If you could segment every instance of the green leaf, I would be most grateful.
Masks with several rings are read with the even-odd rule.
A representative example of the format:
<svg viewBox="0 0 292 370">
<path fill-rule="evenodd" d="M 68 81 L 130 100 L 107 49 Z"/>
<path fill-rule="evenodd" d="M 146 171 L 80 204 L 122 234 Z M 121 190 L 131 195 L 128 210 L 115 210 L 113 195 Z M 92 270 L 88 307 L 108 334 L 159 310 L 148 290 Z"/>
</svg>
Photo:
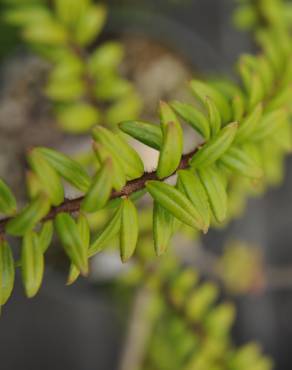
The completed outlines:
<svg viewBox="0 0 292 370">
<path fill-rule="evenodd" d="M 250 93 L 251 89 L 251 72 L 249 67 L 246 62 L 246 60 L 242 57 L 241 57 L 238 64 L 238 71 L 242 81 L 244 87 L 246 91 L 246 92 Z"/>
<path fill-rule="evenodd" d="M 269 112 L 273 111 L 280 108 L 284 108 L 285 107 L 290 108 L 292 97 L 292 89 L 291 85 L 287 86 L 287 87 L 279 89 L 279 91 L 269 102 L 266 107 L 266 111 Z"/>
<path fill-rule="evenodd" d="M 227 195 L 224 183 L 220 173 L 212 167 L 203 168 L 198 171 L 198 174 L 208 196 L 209 201 L 211 209 L 215 218 L 219 223 L 223 222 L 226 217 L 227 213 Z"/>
<path fill-rule="evenodd" d="M 80 0 L 76 1 L 68 0 L 54 0 L 55 10 L 57 15 L 61 22 L 65 24 L 70 27 L 74 26 L 78 20 L 85 12 L 87 10 L 90 3 L 90 0 Z"/>
<path fill-rule="evenodd" d="M 219 289 L 214 283 L 206 282 L 199 287 L 190 294 L 185 304 L 185 311 L 188 318 L 194 322 L 199 322 L 203 319 L 206 314 L 210 309 L 210 306 L 214 303 L 217 298 L 219 294 Z"/>
<path fill-rule="evenodd" d="M 36 198 L 29 204 L 16 216 L 10 220 L 7 224 L 5 229 L 8 234 L 15 236 L 22 236 L 28 231 L 32 229 L 42 218 L 46 216 L 50 209 L 50 202 L 47 197 L 41 194 Z"/>
<path fill-rule="evenodd" d="M 42 187 L 40 183 L 40 181 L 36 174 L 32 171 L 28 170 L 26 174 L 26 187 L 29 198 L 32 199 L 36 198 L 42 191 Z"/>
<path fill-rule="evenodd" d="M 162 122 L 163 141 L 162 148 L 161 148 L 157 170 L 157 175 L 159 179 L 165 178 L 169 176 L 174 173 L 178 166 L 180 162 L 182 154 L 183 148 L 183 134 L 182 129 L 174 113 L 169 106 L 165 103 L 161 102 L 160 106 L 161 124 Z"/>
<path fill-rule="evenodd" d="M 38 240 L 37 234 L 33 231 L 29 231 L 24 235 L 22 247 L 21 258 L 22 279 L 24 284 L 26 295 L 30 298 L 34 297 L 37 293 L 41 285 L 43 277 L 44 269 L 44 259 L 43 252 L 39 245 Z"/>
<path fill-rule="evenodd" d="M 122 202 L 121 209 L 121 217 L 120 240 L 120 250 L 122 262 L 125 263 L 131 258 L 135 251 L 138 239 L 139 228 L 138 225 L 138 217 L 137 210 L 133 202 L 128 198 L 124 198 Z"/>
<path fill-rule="evenodd" d="M 148 191 L 155 201 L 159 204 L 169 212 L 175 217 L 184 223 L 192 227 L 195 227 L 202 230 L 205 228 L 204 221 L 199 213 L 187 197 L 178 190 L 172 186 L 162 182 L 158 181 L 147 181 L 146 186 Z"/>
<path fill-rule="evenodd" d="M 141 159 L 135 150 L 123 139 L 119 136 L 113 133 L 109 130 L 103 127 L 98 127 L 93 130 L 93 139 L 102 144 L 115 158 L 120 164 L 124 170 L 128 178 L 132 179 L 140 177 L 144 172 L 144 167 L 143 163 Z"/>
<path fill-rule="evenodd" d="M 49 198 L 51 202 L 55 206 L 57 206 L 63 202 L 64 198 L 64 190 L 61 181 L 60 177 L 53 167 L 51 166 L 43 156 L 43 155 L 36 150 L 31 150 L 28 154 L 27 158 L 30 165 L 33 170 L 36 174 L 40 182 L 42 188 Z"/>
<path fill-rule="evenodd" d="M 13 255 L 11 249 L 9 245 L 5 240 L 1 239 L 0 242 L 0 307 L 4 305 L 8 300 L 11 295 L 13 289 L 15 276 L 15 269 Z"/>
<path fill-rule="evenodd" d="M 82 242 L 85 249 L 87 249 L 89 248 L 90 240 L 90 226 L 87 217 L 82 213 L 80 213 L 77 220 L 77 226 L 80 237 Z"/>
<path fill-rule="evenodd" d="M 95 40 L 105 24 L 107 12 L 105 6 L 101 5 L 95 5 L 88 8 L 80 17 L 76 27 L 75 34 L 75 39 L 79 45 L 87 45 Z"/>
<path fill-rule="evenodd" d="M 200 148 L 194 155 L 190 161 L 191 166 L 195 168 L 199 168 L 211 165 L 213 163 L 223 155 L 225 151 L 229 148 L 233 141 L 237 130 L 238 124 L 236 123 L 231 123 L 225 127 L 215 136 Z"/>
<path fill-rule="evenodd" d="M 231 113 L 231 108 L 228 101 L 223 94 L 222 94 L 217 90 L 209 85 L 201 81 L 196 80 L 192 80 L 194 81 L 191 81 L 190 86 L 192 91 L 201 101 L 204 105 L 206 96 L 210 97 L 214 102 L 218 108 L 223 120 L 223 123 L 228 123 L 226 122 L 230 121 L 232 112 Z"/>
<path fill-rule="evenodd" d="M 122 44 L 118 42 L 105 42 L 100 46 L 89 56 L 88 65 L 89 70 L 91 74 L 95 77 L 99 77 L 102 75 L 107 74 L 117 68 L 121 62 L 124 56 L 124 50 Z"/>
<path fill-rule="evenodd" d="M 153 230 L 154 244 L 156 255 L 160 256 L 165 253 L 169 245 L 171 238 L 173 234 L 173 219 L 174 221 L 173 215 L 163 208 L 158 202 L 154 202 L 153 211 Z"/>
<path fill-rule="evenodd" d="M 273 137 L 273 139 L 279 146 L 281 148 L 287 153 L 291 153 L 292 149 L 292 134 L 291 123 L 288 117 L 287 117 L 279 127 L 277 130 L 277 134 Z"/>
<path fill-rule="evenodd" d="M 260 75 L 265 89 L 265 93 L 269 93 L 269 91 L 271 91 L 274 81 L 274 72 L 271 65 L 265 55 L 259 55 L 257 59 L 257 68 L 258 72 Z"/>
<path fill-rule="evenodd" d="M 236 95 L 232 100 L 233 120 L 236 122 L 240 122 L 242 119 L 244 112 L 245 109 L 244 102 L 240 95 Z"/>
<path fill-rule="evenodd" d="M 221 303 L 214 308 L 209 314 L 206 320 L 206 327 L 208 332 L 213 336 L 221 337 L 225 334 L 229 332 L 233 323 L 235 319 L 235 310 L 234 306 L 230 303 Z"/>
<path fill-rule="evenodd" d="M 237 6 L 234 13 L 233 20 L 233 21 L 237 28 L 241 30 L 249 30 L 253 28 L 257 25 L 258 19 L 257 12 L 253 5 L 254 4 L 247 3 L 243 3 L 239 5 L 241 6 Z"/>
<path fill-rule="evenodd" d="M 74 264 L 81 272 L 84 276 L 88 274 L 88 250 L 82 241 L 79 229 L 73 218 L 69 214 L 61 213 L 56 216 L 55 223 L 56 231 L 65 250 L 70 259 Z"/>
<path fill-rule="evenodd" d="M 43 21 L 47 21 L 50 19 L 50 15 L 49 11 L 45 7 L 36 5 L 27 5 L 21 6 L 6 9 L 4 13 L 3 19 L 8 23 L 12 25 L 19 26 L 25 26 L 30 25 L 34 23 L 38 24 Z"/>
<path fill-rule="evenodd" d="M 85 92 L 85 84 L 81 77 L 77 76 L 73 78 L 72 76 L 59 77 L 53 76 L 49 81 L 45 89 L 46 96 L 55 101 L 65 103 L 72 103 L 72 101 L 75 101 L 83 96 Z"/>
<path fill-rule="evenodd" d="M 269 136 L 270 136 L 276 132 L 276 131 L 287 118 L 287 113 L 285 109 L 279 109 L 274 111 L 270 112 L 264 114 L 262 119 L 252 136 L 252 140 L 257 141 L 261 141 Z"/>
<path fill-rule="evenodd" d="M 77 280 L 80 275 L 80 272 L 76 266 L 72 263 L 71 263 L 67 279 L 66 285 L 71 285 Z"/>
<path fill-rule="evenodd" d="M 261 120 L 263 112 L 263 107 L 262 103 L 259 103 L 240 123 L 236 134 L 235 141 L 236 143 L 240 143 L 245 141 L 251 137 L 253 133 L 257 128 Z"/>
<path fill-rule="evenodd" d="M 162 131 L 160 126 L 146 122 L 138 121 L 124 121 L 119 124 L 120 129 L 125 133 L 148 146 L 157 150 L 160 150 L 162 143 Z"/>
<path fill-rule="evenodd" d="M 51 46 L 57 46 L 62 45 L 66 43 L 68 38 L 68 35 L 65 28 L 60 24 L 51 19 L 43 19 L 40 23 L 36 23 L 28 24 L 23 31 L 23 35 L 24 39 L 31 43 L 36 43 L 45 44 Z"/>
<path fill-rule="evenodd" d="M 221 116 L 219 111 L 216 105 L 211 98 L 207 96 L 205 100 L 208 113 L 208 115 L 211 131 L 212 136 L 216 135 L 220 130 L 221 126 Z"/>
<path fill-rule="evenodd" d="M 199 280 L 199 276 L 197 271 L 191 267 L 186 267 L 180 271 L 176 274 L 174 279 L 171 279 L 171 283 L 169 291 L 171 295 L 173 300 L 176 304 L 180 306 L 184 306 L 186 302 L 186 298 L 196 287 Z"/>
<path fill-rule="evenodd" d="M 80 237 L 83 245 L 86 250 L 88 250 L 90 242 L 90 227 L 87 218 L 84 214 L 81 213 L 78 218 L 77 222 L 77 226 Z M 71 285 L 72 284 L 76 281 L 80 274 L 80 272 L 78 268 L 73 264 L 75 263 L 71 263 L 69 272 L 67 280 L 67 285 Z"/>
<path fill-rule="evenodd" d="M 44 222 L 38 237 L 39 249 L 40 247 L 42 251 L 44 254 L 50 245 L 52 240 L 54 228 L 53 227 L 53 223 L 50 219 L 49 221 Z"/>
<path fill-rule="evenodd" d="M 132 84 L 127 80 L 120 77 L 116 74 L 109 76 L 105 79 L 97 83 L 94 91 L 96 98 L 105 101 L 110 101 L 118 99 L 128 95 L 132 92 L 133 88 Z"/>
<path fill-rule="evenodd" d="M 15 213 L 17 208 L 16 201 L 16 200 L 12 192 L 7 185 L 1 178 L 0 180 L 0 212 L 6 214 L 6 215 L 10 215 Z"/>
<path fill-rule="evenodd" d="M 130 117 L 134 118 L 139 116 L 141 112 L 142 106 L 142 101 L 139 95 L 132 90 L 131 93 L 121 97 L 118 101 L 110 105 L 105 114 L 106 120 L 110 125 L 117 125 L 120 121 L 126 120 Z"/>
<path fill-rule="evenodd" d="M 117 160 L 116 156 L 113 156 L 102 144 L 94 142 L 93 145 L 93 149 L 100 164 L 100 165 L 108 159 L 110 158 L 112 162 L 113 169 L 112 176 L 112 184 L 114 189 L 118 191 L 119 191 L 125 186 L 126 182 L 126 176 L 124 170 L 121 165 L 119 161 Z"/>
<path fill-rule="evenodd" d="M 272 65 L 276 73 L 280 73 L 283 66 L 283 59 L 280 52 L 279 51 L 277 45 L 272 41 L 271 36 L 271 35 L 266 32 L 262 30 L 261 30 L 256 33 L 256 38 L 258 43 L 259 43 L 268 59 Z"/>
<path fill-rule="evenodd" d="M 90 257 L 101 251 L 106 244 L 111 240 L 119 233 L 121 226 L 121 205 L 116 211 L 111 219 L 99 233 L 92 244 L 90 246 L 89 251 L 89 255 Z"/>
<path fill-rule="evenodd" d="M 290 86 L 292 78 L 292 68 L 291 59 L 292 59 L 291 56 L 288 60 L 287 64 L 283 73 L 282 82 L 281 86 L 286 87 L 287 85 Z M 267 62 L 268 64 L 268 61 Z"/>
<path fill-rule="evenodd" d="M 244 94 L 238 84 L 232 80 L 229 79 L 225 77 L 226 78 L 220 78 L 216 77 L 218 78 L 212 79 L 207 83 L 211 85 L 211 86 L 222 94 L 223 94 L 225 98 L 229 101 L 230 101 L 236 96 L 240 96 L 240 97 L 244 102 L 245 98 Z"/>
<path fill-rule="evenodd" d="M 83 61 L 72 51 L 68 50 L 64 50 L 64 51 L 61 55 L 57 57 L 54 65 L 51 71 L 50 76 L 50 81 L 56 81 L 54 82 L 63 81 L 68 81 L 71 79 L 81 78 L 84 73 L 85 67 Z"/>
<path fill-rule="evenodd" d="M 263 99 L 264 95 L 264 88 L 261 79 L 259 75 L 254 73 L 251 78 L 250 85 L 250 89 L 248 102 L 250 110 L 251 109 L 253 108 Z"/>
<path fill-rule="evenodd" d="M 94 126 L 100 122 L 100 114 L 96 107 L 86 103 L 73 103 L 75 104 L 65 106 L 59 109 L 58 113 L 57 111 L 58 123 L 59 125 L 64 131 L 77 134 L 86 132 Z"/>
<path fill-rule="evenodd" d="M 61 153 L 49 148 L 39 147 L 34 150 L 39 151 L 56 171 L 68 182 L 80 190 L 85 192 L 88 190 L 91 181 L 89 176 L 83 168 L 78 162 L 73 160 L 69 157 Z"/>
<path fill-rule="evenodd" d="M 201 136 L 207 140 L 209 139 L 210 135 L 210 126 L 206 117 L 197 109 L 193 106 L 189 104 L 182 103 L 177 101 L 171 103 L 171 106 L 180 118 L 181 118 L 195 129 Z"/>
<path fill-rule="evenodd" d="M 94 212 L 104 207 L 109 199 L 111 192 L 112 186 L 113 166 L 112 161 L 109 157 L 103 164 L 97 173 L 86 195 L 81 204 L 81 209 L 87 212 Z"/>
<path fill-rule="evenodd" d="M 195 174 L 188 170 L 178 170 L 178 189 L 184 193 L 191 202 L 201 216 L 204 226 L 204 232 L 207 232 L 210 224 L 210 209 L 206 192 L 200 181 L 199 177 Z"/>
<path fill-rule="evenodd" d="M 220 159 L 220 162 L 224 164 L 227 168 L 240 174 L 244 176 L 249 177 L 255 179 L 260 179 L 263 175 L 263 171 L 248 153 L 242 148 L 232 146 Z"/>
</svg>

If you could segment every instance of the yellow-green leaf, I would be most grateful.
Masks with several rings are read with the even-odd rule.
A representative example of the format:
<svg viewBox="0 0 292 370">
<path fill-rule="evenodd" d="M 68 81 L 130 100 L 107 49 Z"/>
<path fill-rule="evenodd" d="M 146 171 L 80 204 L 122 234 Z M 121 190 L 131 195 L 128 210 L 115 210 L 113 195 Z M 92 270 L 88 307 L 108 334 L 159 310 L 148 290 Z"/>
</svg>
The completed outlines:
<svg viewBox="0 0 292 370">
<path fill-rule="evenodd" d="M 144 171 L 144 167 L 143 163 L 141 159 L 137 153 L 126 141 L 116 134 L 113 133 L 109 130 L 103 127 L 98 127 L 93 130 L 93 139 L 102 144 L 115 158 L 121 165 L 127 175 L 131 179 L 137 178 L 142 175 Z"/>
<path fill-rule="evenodd" d="M 169 246 L 170 240 L 173 234 L 173 219 L 174 221 L 173 215 L 162 207 L 159 203 L 155 201 L 153 208 L 153 230 L 154 244 L 156 255 L 160 256 L 165 253 Z"/>
<path fill-rule="evenodd" d="M 93 242 L 90 246 L 89 251 L 89 255 L 90 257 L 101 251 L 106 244 L 111 240 L 119 233 L 121 226 L 121 205 L 116 211 L 111 219 L 99 233 Z"/>
<path fill-rule="evenodd" d="M 160 150 L 162 143 L 162 131 L 160 126 L 151 123 L 140 121 L 124 121 L 119 124 L 120 129 L 125 133 L 129 135 L 148 146 L 157 150 Z"/>
<path fill-rule="evenodd" d="M 11 249 L 9 245 L 6 241 L 1 239 L 0 242 L 0 307 L 4 305 L 8 300 L 12 292 L 14 284 L 15 274 L 15 269 L 13 255 Z"/>
<path fill-rule="evenodd" d="M 67 254 L 76 267 L 80 270 L 83 275 L 87 275 L 88 271 L 88 250 L 82 241 L 79 229 L 73 218 L 69 214 L 61 213 L 57 215 L 55 221 L 55 225 L 57 233 L 64 248 Z"/>
<path fill-rule="evenodd" d="M 188 198 L 178 190 L 172 186 L 162 182 L 158 181 L 147 181 L 146 186 L 147 190 L 157 203 L 158 203 L 175 217 L 184 223 L 194 228 L 204 230 L 205 226 L 204 222 L 200 214 L 196 209 Z"/>
<path fill-rule="evenodd" d="M 43 155 L 36 150 L 31 150 L 28 154 L 27 158 L 31 167 L 36 174 L 40 182 L 41 186 L 43 190 L 48 196 L 52 204 L 56 206 L 63 202 L 64 198 L 64 192 L 60 177 L 56 171 L 47 161 L 43 156 Z"/>
<path fill-rule="evenodd" d="M 222 121 L 221 120 L 221 116 L 219 111 L 216 105 L 211 98 L 207 96 L 205 100 L 208 113 L 209 122 L 212 136 L 216 135 L 219 131 L 220 130 Z"/>
<path fill-rule="evenodd" d="M 7 224 L 5 229 L 8 234 L 16 236 L 20 236 L 24 235 L 27 231 L 31 230 L 42 218 L 46 216 L 49 211 L 50 207 L 50 202 L 47 197 L 41 194 L 36 198 L 29 204 L 16 216 L 10 220 Z"/>
<path fill-rule="evenodd" d="M 90 72 L 93 76 L 98 77 L 102 76 L 110 71 L 115 70 L 121 62 L 123 58 L 124 54 L 124 50 L 122 44 L 118 42 L 111 41 L 104 43 L 95 50 L 89 57 L 88 63 L 88 67 Z"/>
<path fill-rule="evenodd" d="M 250 138 L 253 133 L 257 128 L 260 123 L 262 117 L 263 109 L 262 103 L 260 103 L 252 110 L 251 111 L 240 123 L 236 134 L 235 141 L 237 143 L 243 142 Z"/>
<path fill-rule="evenodd" d="M 240 95 L 236 95 L 232 100 L 233 119 L 234 121 L 239 122 L 241 121 L 245 110 L 244 102 Z"/>
<path fill-rule="evenodd" d="M 262 81 L 259 75 L 257 74 L 253 74 L 251 78 L 250 85 L 249 100 L 248 98 L 249 109 L 251 109 L 253 108 L 263 99 L 264 95 L 264 89 Z"/>
<path fill-rule="evenodd" d="M 180 118 L 181 118 L 197 131 L 201 136 L 207 140 L 209 139 L 210 135 L 210 126 L 207 119 L 203 113 L 202 113 L 192 105 L 176 101 L 171 103 L 171 106 Z"/>
<path fill-rule="evenodd" d="M 97 173 L 88 191 L 83 200 L 81 205 L 81 209 L 87 212 L 94 212 L 104 207 L 106 204 L 110 196 L 112 188 L 113 164 L 111 159 L 109 157 L 103 164 Z"/>
<path fill-rule="evenodd" d="M 39 151 L 45 158 L 50 164 L 59 174 L 62 177 L 68 182 L 74 186 L 82 191 L 86 192 L 88 190 L 91 181 L 90 178 L 83 167 L 76 161 L 72 160 L 71 158 L 65 155 L 50 148 L 39 147 L 34 150 Z"/>
<path fill-rule="evenodd" d="M 190 200 L 201 216 L 204 224 L 204 232 L 207 232 L 210 224 L 210 209 L 206 192 L 202 185 L 200 180 L 196 173 L 193 173 L 189 170 L 178 170 L 178 187 L 188 198 Z"/>
<path fill-rule="evenodd" d="M 203 168 L 198 171 L 199 176 L 208 196 L 209 201 L 211 209 L 215 218 L 219 222 L 223 222 L 226 217 L 227 213 L 227 195 L 224 182 L 223 181 L 220 173 L 212 167 Z"/>
<path fill-rule="evenodd" d="M 88 7 L 84 13 L 81 16 L 76 26 L 75 35 L 75 40 L 81 45 L 87 45 L 95 40 L 102 29 L 105 23 L 107 12 L 105 6 L 98 4 L 100 5 L 95 5 Z"/>
<path fill-rule="evenodd" d="M 138 225 L 138 216 L 136 207 L 133 203 L 129 198 L 125 198 L 122 202 L 121 209 L 121 217 L 120 240 L 120 251 L 122 262 L 127 262 L 131 258 L 135 251 L 138 239 L 139 228 Z"/>
<path fill-rule="evenodd" d="M 39 234 L 38 237 L 39 246 L 43 252 L 44 254 L 48 248 L 49 247 L 52 240 L 54 228 L 53 230 L 53 223 L 50 219 L 49 221 L 44 222 Z"/>
<path fill-rule="evenodd" d="M 270 136 L 276 132 L 276 130 L 280 128 L 283 123 L 287 118 L 287 113 L 285 109 L 277 109 L 279 110 L 272 111 L 264 114 L 261 120 L 251 138 L 252 140 L 257 141 L 261 141 L 269 136 Z"/>
<path fill-rule="evenodd" d="M 82 242 L 85 249 L 88 250 L 90 242 L 90 228 L 89 223 L 86 216 L 85 215 L 81 213 L 78 218 L 77 221 L 77 226 L 80 237 Z M 71 263 L 69 272 L 67 280 L 67 285 L 71 285 L 72 284 L 76 281 L 80 274 L 80 272 L 78 268 L 73 264 L 75 263 Z"/>
<path fill-rule="evenodd" d="M 112 155 L 108 149 L 103 145 L 99 143 L 94 142 L 93 145 L 93 149 L 98 160 L 101 166 L 102 162 L 103 163 L 109 158 L 111 159 L 113 168 L 112 177 L 112 184 L 114 189 L 118 191 L 119 191 L 125 186 L 126 182 L 126 175 L 120 163 L 116 157 L 116 156 Z"/>
<path fill-rule="evenodd" d="M 209 166 L 222 156 L 227 149 L 229 148 L 233 141 L 237 130 L 238 124 L 236 123 L 231 123 L 225 127 L 215 136 L 200 148 L 194 155 L 190 161 L 191 166 L 195 168 L 199 168 Z"/>
<path fill-rule="evenodd" d="M 65 106 L 59 109 L 57 113 L 58 121 L 59 126 L 65 131 L 78 134 L 81 133 L 86 132 L 94 126 L 100 122 L 100 114 L 96 107 L 86 103 L 73 103 L 75 104 Z"/>
<path fill-rule="evenodd" d="M 197 80 L 193 80 L 192 82 L 191 80 L 190 86 L 192 91 L 201 101 L 204 104 L 206 96 L 209 96 L 214 102 L 217 106 L 222 117 L 223 121 L 223 123 L 228 123 L 226 122 L 230 121 L 232 112 L 231 111 L 231 107 L 228 101 L 225 96 L 218 91 L 218 90 L 207 84 L 201 81 Z"/>
<path fill-rule="evenodd" d="M 5 182 L 1 179 L 0 180 L 0 212 L 6 214 L 6 215 L 10 215 L 15 213 L 17 208 L 16 201 L 16 200 L 12 192 Z"/>
<path fill-rule="evenodd" d="M 28 42 L 35 43 L 45 44 L 51 46 L 56 46 L 64 44 L 68 40 L 68 35 L 65 28 L 62 25 L 51 19 L 43 19 L 43 21 L 39 23 L 28 24 L 25 28 L 23 32 L 23 36 Z"/>
<path fill-rule="evenodd" d="M 22 247 L 21 258 L 21 264 L 22 278 L 26 294 L 30 298 L 36 295 L 41 285 L 43 277 L 44 269 L 44 259 L 43 252 L 39 244 L 38 237 L 36 233 L 31 230 L 24 235 Z"/>
<path fill-rule="evenodd" d="M 220 159 L 220 162 L 224 164 L 228 168 L 244 176 L 256 179 L 260 179 L 263 175 L 263 171 L 248 153 L 248 152 L 239 147 L 232 146 Z"/>
<path fill-rule="evenodd" d="M 169 176 L 174 173 L 178 166 L 180 162 L 182 154 L 183 148 L 183 134 L 182 129 L 179 123 L 176 118 L 175 114 L 167 104 L 162 102 L 160 106 L 160 111 L 162 127 L 163 137 L 163 141 L 160 153 L 158 165 L 157 170 L 157 174 L 158 178 L 165 178 Z"/>
</svg>

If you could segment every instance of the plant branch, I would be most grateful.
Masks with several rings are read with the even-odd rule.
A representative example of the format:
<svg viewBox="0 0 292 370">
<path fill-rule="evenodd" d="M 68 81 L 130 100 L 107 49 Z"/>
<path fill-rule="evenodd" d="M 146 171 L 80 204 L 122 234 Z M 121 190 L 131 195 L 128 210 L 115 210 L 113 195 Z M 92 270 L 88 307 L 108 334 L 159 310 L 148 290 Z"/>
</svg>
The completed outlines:
<svg viewBox="0 0 292 370">
<path fill-rule="evenodd" d="M 140 178 L 128 181 L 121 191 L 113 191 L 110 197 L 111 200 L 116 198 L 127 197 L 136 192 L 141 190 L 145 188 L 146 182 L 150 180 L 156 180 L 163 181 L 172 176 L 180 169 L 185 169 L 189 167 L 189 161 L 197 151 L 199 149 L 198 147 L 188 153 L 183 155 L 179 165 L 176 171 L 171 175 L 163 179 L 159 179 L 155 170 L 151 172 L 145 172 Z M 71 199 L 65 199 L 63 203 L 56 207 L 52 207 L 48 214 L 44 218 L 42 221 L 46 221 L 54 219 L 58 214 L 63 212 L 71 214 L 80 210 L 81 204 L 85 196 L 82 196 L 77 198 Z M 0 235 L 5 233 L 5 228 L 7 224 L 15 216 L 4 218 L 5 219 L 0 220 Z"/>
</svg>

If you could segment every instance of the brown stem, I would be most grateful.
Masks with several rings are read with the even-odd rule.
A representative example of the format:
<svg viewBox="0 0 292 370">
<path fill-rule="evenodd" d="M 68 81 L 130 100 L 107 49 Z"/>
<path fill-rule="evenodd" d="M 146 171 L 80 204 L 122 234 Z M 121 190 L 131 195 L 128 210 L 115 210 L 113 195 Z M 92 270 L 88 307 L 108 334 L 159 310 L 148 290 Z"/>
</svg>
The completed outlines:
<svg viewBox="0 0 292 370">
<path fill-rule="evenodd" d="M 158 179 L 156 171 L 146 172 L 139 178 L 134 180 L 128 181 L 121 191 L 113 191 L 110 198 L 111 200 L 125 196 L 125 198 L 136 192 L 145 188 L 146 181 L 153 180 L 158 180 L 162 181 L 172 176 L 173 174 L 163 179 Z M 80 208 L 84 196 L 73 199 L 65 199 L 63 203 L 56 207 L 52 207 L 48 214 L 44 217 L 43 221 L 51 220 L 55 218 L 57 214 L 64 212 L 69 213 L 79 212 Z M 180 163 L 177 169 L 174 174 L 180 169 L 185 169 L 189 167 L 189 161 L 193 156 L 197 152 L 198 148 L 196 148 L 189 153 L 183 155 Z M 5 233 L 5 228 L 7 224 L 13 217 L 9 217 L 4 219 L 0 220 L 0 235 Z"/>
</svg>

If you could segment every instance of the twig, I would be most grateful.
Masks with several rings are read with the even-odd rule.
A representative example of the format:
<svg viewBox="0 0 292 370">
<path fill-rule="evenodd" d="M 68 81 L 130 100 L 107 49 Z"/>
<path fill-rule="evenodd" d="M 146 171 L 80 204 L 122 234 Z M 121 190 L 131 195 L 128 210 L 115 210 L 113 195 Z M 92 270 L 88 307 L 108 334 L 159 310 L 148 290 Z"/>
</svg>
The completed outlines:
<svg viewBox="0 0 292 370">
<path fill-rule="evenodd" d="M 145 188 L 146 181 L 153 180 L 158 180 L 162 181 L 167 179 L 174 175 L 179 169 L 185 169 L 189 167 L 189 161 L 197 151 L 198 147 L 189 153 L 183 155 L 180 163 L 176 171 L 171 175 L 163 179 L 158 179 L 157 175 L 156 170 L 151 172 L 146 172 L 139 178 L 134 180 L 128 181 L 121 191 L 113 191 L 111 195 L 110 199 L 114 199 L 122 197 L 127 197 L 136 192 Z M 56 207 L 52 207 L 48 214 L 44 217 L 42 221 L 53 220 L 58 214 L 63 212 L 72 214 L 79 211 L 84 196 L 73 199 L 66 199 L 63 203 Z M 5 228 L 7 224 L 14 217 L 10 217 L 0 220 L 0 235 L 5 233 Z"/>
</svg>

